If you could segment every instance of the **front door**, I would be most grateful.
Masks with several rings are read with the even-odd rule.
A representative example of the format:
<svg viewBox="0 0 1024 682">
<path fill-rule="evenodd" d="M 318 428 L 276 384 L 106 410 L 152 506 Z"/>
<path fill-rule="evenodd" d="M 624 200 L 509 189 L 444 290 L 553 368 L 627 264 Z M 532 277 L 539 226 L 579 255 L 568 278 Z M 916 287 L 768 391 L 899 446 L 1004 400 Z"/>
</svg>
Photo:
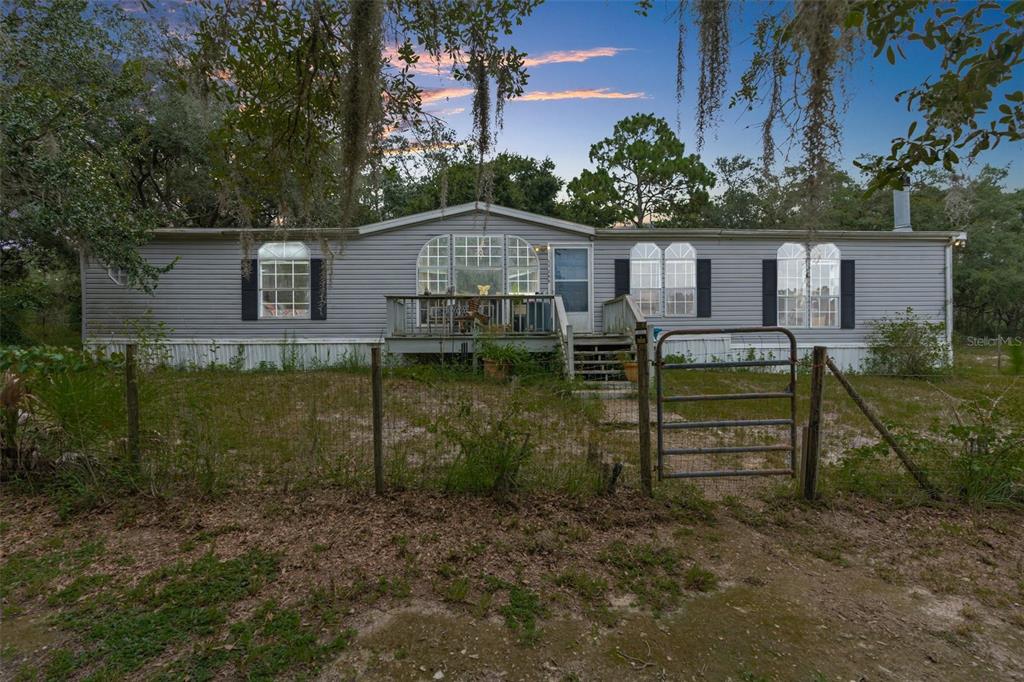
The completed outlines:
<svg viewBox="0 0 1024 682">
<path fill-rule="evenodd" d="M 569 323 L 573 326 L 574 332 L 590 332 L 592 328 L 591 252 L 590 246 L 566 246 L 552 245 L 552 273 L 553 293 L 562 297 Z"/>
</svg>

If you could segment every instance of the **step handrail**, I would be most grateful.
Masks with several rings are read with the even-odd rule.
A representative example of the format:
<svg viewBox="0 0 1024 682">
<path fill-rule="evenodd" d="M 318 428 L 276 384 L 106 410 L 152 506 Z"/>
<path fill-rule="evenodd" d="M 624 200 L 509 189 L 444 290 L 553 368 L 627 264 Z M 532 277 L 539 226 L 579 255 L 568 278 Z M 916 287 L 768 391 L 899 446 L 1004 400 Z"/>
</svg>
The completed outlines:
<svg viewBox="0 0 1024 682">
<path fill-rule="evenodd" d="M 573 329 L 571 324 L 569 324 L 563 300 L 560 295 L 554 295 L 553 313 L 555 317 L 554 324 L 563 355 L 564 369 L 567 378 L 572 379 L 575 373 L 574 368 L 574 350 Z"/>
<path fill-rule="evenodd" d="M 603 302 L 603 312 L 604 328 L 606 332 L 633 336 L 641 323 L 646 324 L 646 319 L 635 300 L 628 294 L 624 294 Z"/>
</svg>

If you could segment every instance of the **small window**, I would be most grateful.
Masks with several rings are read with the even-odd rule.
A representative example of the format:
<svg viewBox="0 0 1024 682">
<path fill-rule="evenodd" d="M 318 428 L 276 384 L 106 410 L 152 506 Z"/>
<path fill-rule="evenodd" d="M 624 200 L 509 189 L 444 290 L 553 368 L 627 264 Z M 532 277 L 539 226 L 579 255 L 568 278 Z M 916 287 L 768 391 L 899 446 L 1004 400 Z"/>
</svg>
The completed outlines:
<svg viewBox="0 0 1024 682">
<path fill-rule="evenodd" d="M 122 267 L 107 267 L 107 274 L 111 281 L 122 287 L 127 286 L 127 273 Z"/>
<path fill-rule="evenodd" d="M 696 316 L 696 251 L 689 243 L 674 243 L 669 245 L 664 254 L 665 277 L 664 288 L 665 316 Z"/>
<path fill-rule="evenodd" d="M 644 316 L 658 316 L 661 309 L 662 268 L 662 255 L 661 250 L 655 243 L 638 243 L 631 249 L 630 258 L 630 294 L 636 302 Z"/>
<path fill-rule="evenodd" d="M 308 319 L 310 315 L 310 252 L 307 246 L 298 242 L 265 243 L 258 251 L 260 283 L 260 317 L 265 319 L 286 318 Z"/>
</svg>

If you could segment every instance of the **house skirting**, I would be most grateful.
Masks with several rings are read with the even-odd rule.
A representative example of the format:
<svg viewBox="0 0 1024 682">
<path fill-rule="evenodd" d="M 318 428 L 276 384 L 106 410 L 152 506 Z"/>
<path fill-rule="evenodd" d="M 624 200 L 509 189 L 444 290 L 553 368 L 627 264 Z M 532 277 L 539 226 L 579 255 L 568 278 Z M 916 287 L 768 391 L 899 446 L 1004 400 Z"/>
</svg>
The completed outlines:
<svg viewBox="0 0 1024 682">
<path fill-rule="evenodd" d="M 140 353 L 144 359 L 176 367 L 193 368 L 224 366 L 244 370 L 279 368 L 304 369 L 345 365 L 369 365 L 371 347 L 383 344 L 383 339 L 372 337 L 354 338 L 227 339 L 167 339 L 143 346 Z M 121 353 L 132 340 L 125 338 L 87 339 L 84 343 L 86 348 L 111 353 Z"/>
<path fill-rule="evenodd" d="M 735 342 L 731 335 L 703 335 L 689 337 L 685 336 L 669 338 L 663 345 L 663 355 L 679 355 L 696 362 L 716 362 L 739 361 L 750 359 L 785 359 L 788 354 L 788 346 L 780 335 L 778 343 L 763 343 Z M 840 369 L 856 372 L 863 371 L 869 354 L 869 349 L 866 343 L 849 342 L 843 343 L 828 343 L 798 342 L 797 351 L 799 359 L 809 361 L 814 345 L 823 345 L 827 347 L 829 355 Z M 786 367 L 776 367 L 775 371 L 786 371 Z"/>
</svg>

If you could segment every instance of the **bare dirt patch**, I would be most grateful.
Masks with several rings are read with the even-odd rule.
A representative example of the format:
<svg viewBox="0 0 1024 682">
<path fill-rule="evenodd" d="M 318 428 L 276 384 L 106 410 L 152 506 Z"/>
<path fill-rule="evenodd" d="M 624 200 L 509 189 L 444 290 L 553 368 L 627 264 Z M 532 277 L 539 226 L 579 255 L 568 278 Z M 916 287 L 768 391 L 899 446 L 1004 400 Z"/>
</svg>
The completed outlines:
<svg viewBox="0 0 1024 682">
<path fill-rule="evenodd" d="M 123 500 L 106 511 L 62 521 L 45 498 L 4 494 L 0 507 L 5 524 L 2 559 L 50 556 L 58 546 L 70 553 L 87 542 L 103 547 L 77 573 L 104 574 L 115 585 L 130 585 L 162 567 L 212 553 L 225 560 L 257 548 L 277 555 L 280 569 L 255 595 L 233 604 L 226 629 L 268 600 L 299 610 L 305 623 L 329 610 L 333 617 L 317 620 L 323 641 L 350 627 L 357 633 L 352 644 L 319 670 L 323 679 L 621 679 L 625 677 L 676 679 L 1024 679 L 1024 557 L 1024 518 L 1018 513 L 929 508 L 892 510 L 859 499 L 811 507 L 780 499 L 718 505 L 711 514 L 686 503 L 644 499 L 630 493 L 594 500 L 532 496 L 499 503 L 483 498 L 405 493 L 380 498 L 320 489 L 306 494 L 246 494 L 211 502 L 170 502 L 139 498 Z M 37 592 L 14 586 L 3 601 L 6 624 L 31 624 L 29 635 L 12 639 L 5 626 L 5 678 L 48 655 L 45 648 L 58 639 L 71 648 L 86 646 L 52 624 L 63 608 L 46 597 L 72 584 L 75 572 L 61 572 Z M 216 633 L 206 640 L 172 646 L 133 674 L 138 678 L 159 674 L 226 636 Z M 694 581 L 704 571 L 714 579 Z"/>
</svg>

